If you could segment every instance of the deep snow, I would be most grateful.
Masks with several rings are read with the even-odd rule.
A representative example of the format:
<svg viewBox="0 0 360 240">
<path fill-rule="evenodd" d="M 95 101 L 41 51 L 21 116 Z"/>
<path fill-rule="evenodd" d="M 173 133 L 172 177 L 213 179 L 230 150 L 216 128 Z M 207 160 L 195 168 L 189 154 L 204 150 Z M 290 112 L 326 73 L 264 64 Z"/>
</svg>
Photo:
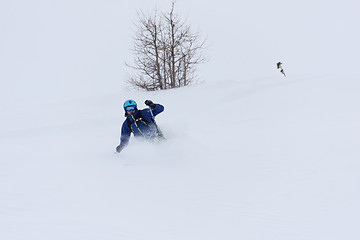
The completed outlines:
<svg viewBox="0 0 360 240">
<path fill-rule="evenodd" d="M 123 91 L 115 95 L 94 96 L 69 102 L 60 102 L 42 106 L 47 121 L 21 123 L 18 118 L 2 124 L 10 127 L 1 130 L 1 190 L 0 229 L 1 239 L 243 239 L 356 239 L 360 236 L 357 229 L 359 212 L 359 163 L 360 151 L 358 147 L 360 114 L 357 110 L 359 79 L 318 78 L 306 79 L 284 78 L 280 76 L 275 78 L 227 81 L 220 83 L 206 83 L 182 89 L 152 93 Z M 165 111 L 156 119 L 169 140 L 159 143 L 138 142 L 132 138 L 129 146 L 119 155 L 114 153 L 114 148 L 118 143 L 119 129 L 123 119 L 121 107 L 122 99 L 130 95 L 138 101 L 139 105 L 145 107 L 141 102 L 148 98 L 165 105 Z M 26 113 L 34 118 L 25 105 L 1 111 L 3 115 Z"/>
<path fill-rule="evenodd" d="M 210 61 L 199 68 L 200 83 L 186 88 L 157 92 L 127 91 L 123 82 L 128 73 L 123 63 L 132 60 L 131 50 L 133 25 L 139 8 L 151 11 L 156 6 L 167 10 L 168 0 L 100 1 L 65 0 L 61 1 L 0 1 L 0 240 L 70 240 L 74 239 L 99 240 L 208 240 L 229 239 L 320 240 L 359 240 L 360 164 L 360 121 L 359 104 L 360 75 L 358 64 L 360 35 L 357 30 L 359 2 L 354 0 L 337 1 L 307 0 L 299 2 L 277 0 L 273 1 L 178 1 L 178 10 L 208 37 Z M 119 141 L 120 127 L 124 119 L 122 104 L 128 98 L 136 99 L 141 109 L 146 98 L 163 104 L 166 110 L 156 118 L 167 138 L 165 142 L 151 143 L 131 139 L 128 147 L 120 154 L 113 153 Z M 282 61 L 287 77 L 283 77 L 276 68 L 276 61 Z"/>
</svg>

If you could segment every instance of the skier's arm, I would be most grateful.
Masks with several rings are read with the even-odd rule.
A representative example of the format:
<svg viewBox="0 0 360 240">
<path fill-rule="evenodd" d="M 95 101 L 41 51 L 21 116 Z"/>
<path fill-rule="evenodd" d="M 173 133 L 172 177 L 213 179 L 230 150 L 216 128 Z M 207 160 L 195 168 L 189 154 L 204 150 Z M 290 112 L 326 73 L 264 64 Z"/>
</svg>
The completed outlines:
<svg viewBox="0 0 360 240">
<path fill-rule="evenodd" d="M 128 145 L 131 133 L 131 131 L 128 126 L 126 120 L 125 121 L 122 126 L 121 133 L 120 142 L 120 146 L 119 144 L 116 148 L 116 151 L 119 153 Z"/>
<path fill-rule="evenodd" d="M 151 100 L 146 100 L 145 103 L 152 111 L 153 116 L 155 116 L 164 111 L 164 106 L 160 104 L 156 103 L 158 104 L 154 104 Z"/>
<path fill-rule="evenodd" d="M 152 108 L 153 115 L 155 116 L 164 111 L 164 106 L 160 104 L 156 103 L 154 108 Z"/>
</svg>

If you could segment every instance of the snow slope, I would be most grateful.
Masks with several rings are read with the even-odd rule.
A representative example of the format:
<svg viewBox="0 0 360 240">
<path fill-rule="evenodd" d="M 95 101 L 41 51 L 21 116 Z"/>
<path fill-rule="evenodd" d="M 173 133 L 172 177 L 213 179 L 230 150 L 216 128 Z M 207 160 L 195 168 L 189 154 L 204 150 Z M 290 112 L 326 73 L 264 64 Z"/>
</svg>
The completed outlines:
<svg viewBox="0 0 360 240">
<path fill-rule="evenodd" d="M 181 89 L 153 93 L 121 91 L 116 94 L 97 95 L 70 101 L 61 101 L 40 106 L 41 116 L 24 105 L 1 110 L 1 116 L 17 116 L 6 121 L 2 120 L 0 135 L 1 150 L 0 187 L 1 191 L 0 210 L 0 239 L 157 239 L 358 239 L 360 235 L 357 229 L 359 213 L 360 151 L 358 147 L 360 115 L 357 106 L 360 98 L 357 93 L 359 78 L 340 79 L 335 77 L 303 78 L 285 78 L 279 75 L 275 77 L 207 83 Z M 160 143 L 150 143 L 132 140 L 127 148 L 119 155 L 113 152 L 118 143 L 119 129 L 123 120 L 122 101 L 130 96 L 139 102 L 139 107 L 146 107 L 142 103 L 146 98 L 165 104 L 165 111 L 157 117 L 157 121 L 169 139 Z"/>
<path fill-rule="evenodd" d="M 169 0 L 100 1 L 68 0 L 13 0 L 0 3 L 0 240 L 13 240 L 236 240 L 240 239 L 255 240 L 360 240 L 359 225 L 360 120 L 359 107 L 360 74 L 359 70 L 360 36 L 358 29 L 360 3 L 356 0 L 331 1 L 315 0 L 290 1 L 280 0 L 234 1 L 181 0 L 177 2 L 177 11 L 207 38 L 209 62 L 199 67 L 200 84 L 180 89 L 152 93 L 124 90 L 124 80 L 129 72 L 124 63 L 133 60 L 131 45 L 137 11 L 151 12 L 154 8 L 169 9 Z M 124 119 L 122 104 L 128 98 L 136 100 L 143 109 L 146 98 L 163 104 L 166 110 L 156 117 L 168 140 L 159 144 L 132 140 L 120 155 L 113 153 L 119 142 L 120 127 Z M 276 68 L 277 61 L 282 61 L 287 77 L 283 77 Z"/>
</svg>

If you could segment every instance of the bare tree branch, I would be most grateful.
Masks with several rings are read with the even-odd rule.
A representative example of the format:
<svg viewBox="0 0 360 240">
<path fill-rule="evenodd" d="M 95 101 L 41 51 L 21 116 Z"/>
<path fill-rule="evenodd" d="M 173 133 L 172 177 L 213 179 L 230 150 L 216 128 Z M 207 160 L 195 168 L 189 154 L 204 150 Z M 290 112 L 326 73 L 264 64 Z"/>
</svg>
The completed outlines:
<svg viewBox="0 0 360 240">
<path fill-rule="evenodd" d="M 128 81 L 132 86 L 150 91 L 181 87 L 191 84 L 194 79 L 197 65 L 204 62 L 205 58 L 202 53 L 204 49 L 205 41 L 200 42 L 200 34 L 192 32 L 190 26 L 186 25 L 185 21 L 182 21 L 179 15 L 175 13 L 175 2 L 172 3 L 170 11 L 159 14 L 156 10 L 153 15 L 147 15 L 142 12 L 138 13 L 138 22 L 136 25 L 137 31 L 134 38 L 134 46 L 132 50 L 135 55 L 133 65 L 125 64 L 139 73 L 130 77 Z"/>
</svg>

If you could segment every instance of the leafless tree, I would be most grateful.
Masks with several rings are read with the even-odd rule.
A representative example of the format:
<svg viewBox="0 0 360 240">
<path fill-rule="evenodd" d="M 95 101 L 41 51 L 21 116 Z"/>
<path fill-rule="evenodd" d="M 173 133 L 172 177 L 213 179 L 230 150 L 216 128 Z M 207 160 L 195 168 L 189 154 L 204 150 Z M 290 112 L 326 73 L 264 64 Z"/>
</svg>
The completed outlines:
<svg viewBox="0 0 360 240">
<path fill-rule="evenodd" d="M 129 78 L 129 83 L 133 86 L 150 91 L 159 90 L 182 87 L 191 84 L 195 78 L 195 74 L 197 65 L 204 62 L 205 58 L 203 54 L 205 40 L 200 41 L 200 34 L 197 32 L 193 33 L 190 28 L 175 12 L 175 3 L 173 2 L 170 12 L 160 13 L 156 12 L 151 16 L 147 15 L 142 12 L 138 14 L 138 23 L 136 26 L 137 30 L 135 34 L 133 52 L 135 56 L 133 65 L 128 64 L 126 65 L 134 69 L 138 72 Z"/>
</svg>

